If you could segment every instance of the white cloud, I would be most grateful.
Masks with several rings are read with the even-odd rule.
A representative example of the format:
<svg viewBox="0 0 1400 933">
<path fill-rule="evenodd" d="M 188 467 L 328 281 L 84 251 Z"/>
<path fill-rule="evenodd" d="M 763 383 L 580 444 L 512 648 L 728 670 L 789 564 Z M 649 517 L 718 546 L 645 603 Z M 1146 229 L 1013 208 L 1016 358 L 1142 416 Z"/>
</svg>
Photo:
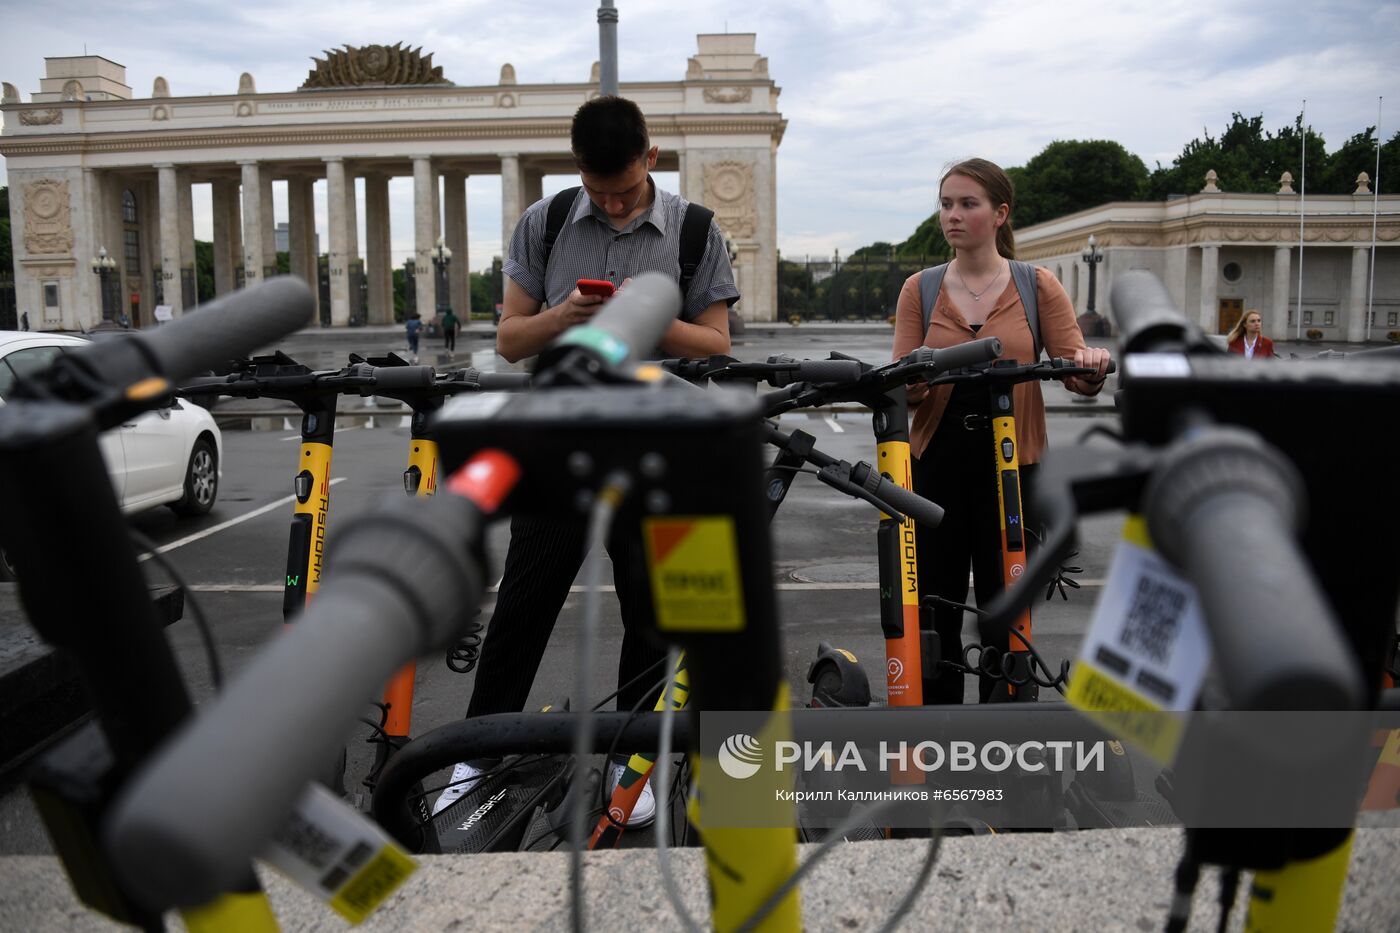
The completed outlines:
<svg viewBox="0 0 1400 933">
<path fill-rule="evenodd" d="M 1233 113 L 1262 114 L 1269 130 L 1290 123 L 1307 97 L 1309 121 L 1334 147 L 1376 121 L 1377 94 L 1391 101 L 1388 137 L 1400 123 L 1400 77 L 1393 64 L 1400 41 L 1400 2 L 1339 0 L 1327 4 L 1222 0 L 1212 5 L 1126 0 L 1085 8 L 1025 0 L 966 0 L 916 5 L 887 0 L 785 0 L 684 4 L 668 0 L 619 0 L 619 72 L 623 81 L 678 79 L 700 32 L 753 32 L 782 93 L 778 105 L 790 124 L 778 156 L 778 244 L 785 254 L 845 252 L 876 240 L 901 241 L 931 212 L 938 175 L 951 161 L 978 154 L 1007 165 L 1021 164 L 1054 139 L 1116 139 L 1148 164 L 1168 163 L 1203 130 L 1217 136 Z M 37 90 L 45 55 L 101 54 L 125 65 L 134 95 L 147 96 L 156 75 L 166 76 L 175 95 L 230 93 L 246 70 L 263 92 L 293 89 L 304 80 L 313 56 L 340 45 L 401 41 L 424 50 L 458 84 L 494 84 L 503 62 L 512 62 L 522 82 L 579 81 L 598 56 L 595 5 L 553 0 L 506 4 L 484 0 L 349 0 L 334 4 L 248 0 L 238 4 L 144 0 L 101 6 L 66 0 L 37 4 L 0 0 L 0 77 L 27 93 Z M 499 181 L 485 176 L 469 181 L 469 232 L 472 268 L 483 268 L 500 249 Z M 411 187 L 391 186 L 392 236 L 396 264 L 411 250 Z M 566 179 L 547 179 L 546 191 L 568 184 Z M 210 230 L 205 212 L 196 228 Z"/>
</svg>

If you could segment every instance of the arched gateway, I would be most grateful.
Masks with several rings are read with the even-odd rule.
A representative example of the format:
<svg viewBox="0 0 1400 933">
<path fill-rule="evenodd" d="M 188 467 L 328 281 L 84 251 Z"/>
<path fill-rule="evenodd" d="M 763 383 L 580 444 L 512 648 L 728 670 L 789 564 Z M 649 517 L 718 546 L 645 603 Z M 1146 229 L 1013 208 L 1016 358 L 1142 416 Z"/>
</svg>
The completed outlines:
<svg viewBox="0 0 1400 933">
<path fill-rule="evenodd" d="M 150 99 L 132 99 L 124 67 L 96 56 L 46 59 L 48 74 L 26 104 L 12 84 L 4 84 L 0 154 L 7 158 L 18 303 L 36 329 L 91 329 L 105 316 L 100 281 L 89 266 L 102 247 L 115 259 L 106 315 L 147 325 L 157 304 L 169 305 L 176 316 L 195 302 L 191 185 L 212 186 L 215 286 L 220 294 L 276 268 L 272 181 L 287 182 L 290 270 L 314 283 L 318 280 L 313 184 L 327 181 L 329 302 L 320 315 L 332 325 L 392 322 L 388 181 L 404 175 L 414 179 L 415 288 L 418 308 L 433 308 L 432 250 L 440 235 L 455 255 L 467 256 L 466 177 L 476 174 L 501 175 L 504 244 L 525 207 L 540 197 L 542 176 L 575 172 L 567 148 L 573 110 L 596 93 L 597 84 L 520 84 L 507 64 L 495 86 L 459 87 L 443 78 L 443 67 L 412 48 L 375 45 L 326 53 L 296 92 L 257 93 L 253 76 L 243 75 L 235 95 L 172 97 L 165 78 L 156 78 Z M 682 80 L 626 83 L 619 90 L 642 107 L 660 154 L 659 170 L 680 172 L 680 195 L 707 204 L 734 243 L 743 317 L 772 320 L 776 303 L 775 153 L 787 124 L 776 109 L 779 92 L 751 34 L 701 35 Z M 468 307 L 467 262 L 451 263 L 451 302 L 460 311 Z M 357 243 L 355 178 L 364 179 L 367 243 Z"/>
</svg>

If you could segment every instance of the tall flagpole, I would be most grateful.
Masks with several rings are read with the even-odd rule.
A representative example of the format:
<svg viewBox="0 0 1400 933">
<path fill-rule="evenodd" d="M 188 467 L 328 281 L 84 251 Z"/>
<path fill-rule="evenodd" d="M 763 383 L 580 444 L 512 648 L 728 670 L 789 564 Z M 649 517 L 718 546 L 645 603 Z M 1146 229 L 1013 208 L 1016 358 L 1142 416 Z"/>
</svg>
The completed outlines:
<svg viewBox="0 0 1400 933">
<path fill-rule="evenodd" d="M 1381 127 L 1383 97 L 1378 97 L 1376 169 L 1372 180 L 1373 200 L 1373 224 L 1370 263 L 1370 279 L 1368 287 L 1366 341 L 1370 341 L 1373 322 L 1373 314 L 1372 307 L 1374 295 L 1374 282 L 1376 262 L 1377 228 L 1381 149 L 1383 138 Z"/>
<path fill-rule="evenodd" d="M 1299 223 L 1298 290 L 1296 312 L 1295 340 L 1301 341 L 1303 317 L 1302 309 L 1303 287 L 1304 214 L 1306 186 L 1306 146 L 1307 128 L 1305 124 L 1306 100 L 1304 98 L 1299 119 L 1299 126 L 1302 132 L 1302 160 L 1300 184 Z"/>
</svg>

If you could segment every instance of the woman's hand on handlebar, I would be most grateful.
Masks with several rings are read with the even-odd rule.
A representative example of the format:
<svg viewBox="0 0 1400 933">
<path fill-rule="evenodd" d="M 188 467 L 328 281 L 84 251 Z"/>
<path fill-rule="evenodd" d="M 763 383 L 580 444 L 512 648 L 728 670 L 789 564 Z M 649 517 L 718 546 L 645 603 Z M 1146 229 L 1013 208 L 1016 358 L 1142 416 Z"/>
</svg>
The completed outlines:
<svg viewBox="0 0 1400 933">
<path fill-rule="evenodd" d="M 907 397 L 908 403 L 911 407 L 920 403 L 927 397 L 929 390 L 929 384 L 921 379 L 920 380 L 906 384 Z"/>
<path fill-rule="evenodd" d="M 1095 396 L 1102 390 L 1111 358 L 1110 352 L 1105 348 L 1086 347 L 1075 350 L 1073 359 L 1077 367 L 1092 367 L 1098 369 L 1094 376 L 1072 376 L 1065 379 L 1064 384 L 1070 391 L 1087 396 Z"/>
</svg>

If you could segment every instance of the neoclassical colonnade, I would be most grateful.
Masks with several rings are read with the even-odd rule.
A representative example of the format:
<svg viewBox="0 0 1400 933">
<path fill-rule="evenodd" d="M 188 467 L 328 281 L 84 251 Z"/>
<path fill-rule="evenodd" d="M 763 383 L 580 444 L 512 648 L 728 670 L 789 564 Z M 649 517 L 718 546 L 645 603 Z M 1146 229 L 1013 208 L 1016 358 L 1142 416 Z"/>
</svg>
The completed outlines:
<svg viewBox="0 0 1400 933">
<path fill-rule="evenodd" d="M 116 309 L 147 325 L 158 303 L 179 315 L 195 303 L 194 185 L 210 186 L 216 294 L 268 276 L 277 268 L 275 214 L 286 214 L 290 272 L 319 283 L 316 198 L 324 199 L 327 242 L 319 244 L 329 284 L 320 312 L 322 322 L 335 326 L 393 321 L 389 184 L 395 177 L 413 180 L 413 292 L 419 309 L 430 315 L 436 290 L 432 253 L 440 236 L 455 258 L 448 268 L 451 305 L 461 313 L 470 307 L 467 178 L 500 175 L 503 245 L 525 207 L 542 196 L 543 176 L 576 172 L 568 148 L 569 120 L 577 106 L 596 93 L 596 83 L 521 85 L 507 64 L 494 86 L 461 87 L 441 81 L 441 69 L 415 55 L 404 69 L 426 84 L 392 85 L 354 68 L 319 66 L 296 92 L 260 94 L 246 73 L 236 95 L 173 98 L 163 77 L 155 79 L 151 98 L 131 99 L 124 67 L 95 56 L 46 60 L 49 73 L 27 105 L 13 86 L 5 83 L 0 148 L 9 172 L 17 292 L 36 327 L 84 330 L 102 320 L 102 295 L 88 262 L 103 247 L 115 260 L 120 286 Z M 682 81 L 624 84 L 621 93 L 639 102 L 661 154 L 658 170 L 679 172 L 681 195 L 709 206 L 734 244 L 744 317 L 764 320 L 774 314 L 776 281 L 775 153 L 786 125 L 776 110 L 778 92 L 751 35 L 701 35 Z M 369 45 L 350 58 L 360 70 L 403 51 Z M 274 210 L 274 181 L 286 183 L 285 211 Z M 363 185 L 365 243 L 360 242 L 358 183 Z"/>
</svg>

